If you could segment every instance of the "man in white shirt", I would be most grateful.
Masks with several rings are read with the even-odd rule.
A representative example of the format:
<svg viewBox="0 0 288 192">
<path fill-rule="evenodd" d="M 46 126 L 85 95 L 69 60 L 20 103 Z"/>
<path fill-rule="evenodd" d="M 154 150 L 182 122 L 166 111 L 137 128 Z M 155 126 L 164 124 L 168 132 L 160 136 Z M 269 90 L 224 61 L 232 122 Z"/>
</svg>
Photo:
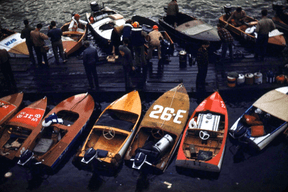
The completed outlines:
<svg viewBox="0 0 288 192">
<path fill-rule="evenodd" d="M 80 16 L 79 14 L 75 14 L 72 18 L 72 19 L 68 28 L 70 30 L 68 31 L 73 31 L 84 32 L 85 30 L 85 24 L 86 26 L 88 22 L 81 20 L 80 21 Z"/>
</svg>

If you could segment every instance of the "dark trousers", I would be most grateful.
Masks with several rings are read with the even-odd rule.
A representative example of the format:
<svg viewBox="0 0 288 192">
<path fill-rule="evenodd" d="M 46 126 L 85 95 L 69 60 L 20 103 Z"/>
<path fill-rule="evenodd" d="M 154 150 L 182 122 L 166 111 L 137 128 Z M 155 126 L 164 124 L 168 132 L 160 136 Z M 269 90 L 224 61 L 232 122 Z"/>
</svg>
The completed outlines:
<svg viewBox="0 0 288 192">
<path fill-rule="evenodd" d="M 265 56 L 268 43 L 268 38 L 269 38 L 268 34 L 258 34 L 258 36 L 256 40 L 255 51 L 255 57 L 257 58 L 259 55 L 261 59 L 264 59 L 264 55 Z"/>
<path fill-rule="evenodd" d="M 37 58 L 38 65 L 41 66 L 42 66 L 42 57 L 43 57 L 45 64 L 45 65 L 49 66 L 48 65 L 47 53 L 46 52 L 42 52 L 41 50 L 41 46 L 35 46 L 35 50 Z"/>
<path fill-rule="evenodd" d="M 10 87 L 16 87 L 16 83 L 14 77 L 13 72 L 11 68 L 11 66 L 9 60 L 5 62 L 0 65 L 0 67 L 6 82 L 6 86 L 7 85 Z"/>
<path fill-rule="evenodd" d="M 209 66 L 201 66 L 200 68 L 198 64 L 198 70 L 196 82 L 196 88 L 204 88 L 205 86 L 205 80 L 207 75 L 208 67 Z"/>
<path fill-rule="evenodd" d="M 222 45 L 222 52 L 221 59 L 224 60 L 226 56 L 227 50 L 229 47 L 229 52 L 230 60 L 233 60 L 233 56 L 232 43 L 230 42 L 223 42 Z"/>
<path fill-rule="evenodd" d="M 96 88 L 99 88 L 98 77 L 96 67 L 95 65 L 91 65 L 87 64 L 88 65 L 84 65 L 86 74 L 88 79 L 89 84 L 91 88 L 94 88 L 93 81 L 94 83 Z"/>
<path fill-rule="evenodd" d="M 29 58 L 32 64 L 35 65 L 35 60 L 33 50 L 34 44 L 32 43 L 27 43 L 26 41 L 26 43 L 28 50 L 29 54 Z"/>
<path fill-rule="evenodd" d="M 59 50 L 59 54 L 63 61 L 64 59 L 65 61 L 64 53 L 63 55 L 64 50 L 63 52 L 63 47 L 62 40 L 58 40 L 60 41 L 52 42 L 52 47 L 54 55 L 56 62 L 59 62 L 58 50 Z"/>
</svg>

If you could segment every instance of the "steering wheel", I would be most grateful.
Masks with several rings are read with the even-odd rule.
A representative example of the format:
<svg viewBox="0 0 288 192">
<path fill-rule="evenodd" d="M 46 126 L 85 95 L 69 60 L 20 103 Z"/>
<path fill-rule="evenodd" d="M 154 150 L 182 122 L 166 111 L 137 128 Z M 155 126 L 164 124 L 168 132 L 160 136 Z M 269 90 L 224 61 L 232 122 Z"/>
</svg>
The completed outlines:
<svg viewBox="0 0 288 192">
<path fill-rule="evenodd" d="M 103 132 L 102 132 L 105 139 L 110 140 L 114 138 L 115 136 L 115 130 L 112 128 L 111 127 L 103 129 Z"/>
<path fill-rule="evenodd" d="M 156 139 L 159 139 L 163 137 L 164 135 L 164 131 L 160 129 L 152 129 L 151 134 L 152 132 L 152 136 Z"/>
<path fill-rule="evenodd" d="M 210 136 L 207 131 L 200 131 L 199 133 L 199 137 L 203 140 L 205 140 L 209 139 Z"/>
</svg>

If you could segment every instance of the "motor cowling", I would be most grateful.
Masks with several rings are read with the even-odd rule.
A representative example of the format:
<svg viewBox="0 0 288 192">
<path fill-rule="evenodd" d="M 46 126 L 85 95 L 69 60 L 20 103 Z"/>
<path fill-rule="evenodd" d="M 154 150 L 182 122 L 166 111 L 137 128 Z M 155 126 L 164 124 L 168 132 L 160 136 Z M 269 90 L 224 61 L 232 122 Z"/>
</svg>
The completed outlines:
<svg viewBox="0 0 288 192">
<path fill-rule="evenodd" d="M 18 164 L 23 166 L 33 158 L 34 153 L 32 151 L 27 149 L 27 150 L 24 151 L 21 155 L 19 160 L 17 164 Z"/>
<path fill-rule="evenodd" d="M 91 161 L 93 160 L 91 159 L 94 159 L 96 155 L 96 150 L 92 148 L 90 148 L 85 152 L 84 156 L 81 161 L 82 162 L 87 164 Z"/>
<path fill-rule="evenodd" d="M 100 6 L 99 6 L 98 2 L 94 1 L 90 3 L 90 7 L 92 12 L 96 12 L 100 10 Z"/>
</svg>

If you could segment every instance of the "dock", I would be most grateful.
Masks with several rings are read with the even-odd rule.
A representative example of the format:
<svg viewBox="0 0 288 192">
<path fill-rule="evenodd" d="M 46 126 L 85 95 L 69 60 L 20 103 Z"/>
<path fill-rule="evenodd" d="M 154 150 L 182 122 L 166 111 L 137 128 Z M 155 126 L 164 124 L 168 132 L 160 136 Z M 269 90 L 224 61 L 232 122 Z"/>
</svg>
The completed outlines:
<svg viewBox="0 0 288 192">
<path fill-rule="evenodd" d="M 16 82 L 18 91 L 22 91 L 26 94 L 37 94 L 50 95 L 59 93 L 64 94 L 76 94 L 89 91 L 91 93 L 121 93 L 126 92 L 122 65 L 117 62 L 113 63 L 107 62 L 105 54 L 100 56 L 100 60 L 96 67 L 98 75 L 100 90 L 90 89 L 85 71 L 81 55 L 82 49 L 68 57 L 68 62 L 64 64 L 60 63 L 59 65 L 54 64 L 54 57 L 50 48 L 49 64 L 49 68 L 41 67 L 32 67 L 28 57 L 11 56 L 10 61 Z M 206 92 L 211 93 L 217 90 L 220 92 L 237 92 L 257 90 L 270 90 L 282 85 L 279 84 L 266 82 L 266 73 L 270 70 L 277 74 L 281 73 L 280 69 L 283 65 L 283 57 L 267 56 L 264 61 L 256 61 L 253 56 L 235 55 L 234 61 L 230 63 L 227 57 L 227 62 L 221 63 L 218 62 L 217 54 L 211 55 L 206 82 Z M 161 94 L 181 83 L 183 83 L 187 90 L 190 96 L 197 92 L 196 87 L 197 65 L 187 57 L 186 67 L 180 67 L 179 58 L 179 51 L 183 49 L 177 45 L 174 54 L 169 56 L 167 61 L 159 63 L 156 55 L 151 59 L 152 65 L 149 69 L 147 80 L 145 84 L 134 88 L 149 93 Z M 244 84 L 240 86 L 230 87 L 227 86 L 227 75 L 230 71 L 244 74 L 249 73 L 262 72 L 263 83 L 250 85 Z M 3 81 L 3 74 L 0 72 L 1 88 L 1 96 L 8 95 L 11 91 Z M 137 76 L 133 78 L 135 83 L 142 80 Z"/>
</svg>

